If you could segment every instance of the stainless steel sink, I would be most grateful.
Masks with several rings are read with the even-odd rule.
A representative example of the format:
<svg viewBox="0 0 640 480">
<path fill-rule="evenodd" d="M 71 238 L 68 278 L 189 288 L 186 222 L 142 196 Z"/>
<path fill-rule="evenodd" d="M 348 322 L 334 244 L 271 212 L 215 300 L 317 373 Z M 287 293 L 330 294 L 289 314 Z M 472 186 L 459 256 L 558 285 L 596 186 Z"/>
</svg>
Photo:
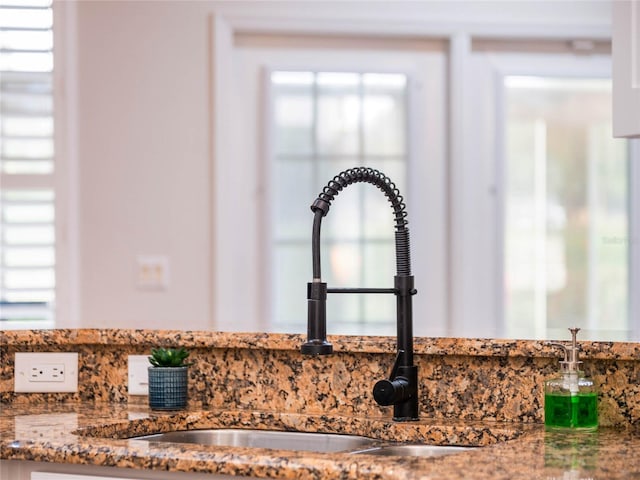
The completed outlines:
<svg viewBox="0 0 640 480">
<path fill-rule="evenodd" d="M 220 446 L 260 448 L 327 453 L 336 452 L 385 456 L 409 456 L 432 457 L 455 454 L 474 448 L 470 447 L 432 445 L 418 444 L 396 444 L 359 436 L 336 434 L 296 432 L 265 430 L 223 429 L 209 429 L 205 430 L 176 431 L 136 437 L 131 439 L 152 442 L 165 442 Z"/>
<path fill-rule="evenodd" d="M 336 434 L 291 432 L 264 430 L 218 429 L 203 430 L 177 431 L 131 438 L 135 440 L 143 440 L 151 442 L 167 442 L 222 446 L 263 448 L 302 451 L 323 452 L 351 452 L 373 446 L 381 442 L 366 437 Z"/>
<path fill-rule="evenodd" d="M 400 444 L 396 445 L 385 445 L 355 452 L 353 453 L 386 456 L 406 456 L 435 457 L 460 453 L 475 448 L 473 447 L 447 446 L 416 444 Z"/>
</svg>

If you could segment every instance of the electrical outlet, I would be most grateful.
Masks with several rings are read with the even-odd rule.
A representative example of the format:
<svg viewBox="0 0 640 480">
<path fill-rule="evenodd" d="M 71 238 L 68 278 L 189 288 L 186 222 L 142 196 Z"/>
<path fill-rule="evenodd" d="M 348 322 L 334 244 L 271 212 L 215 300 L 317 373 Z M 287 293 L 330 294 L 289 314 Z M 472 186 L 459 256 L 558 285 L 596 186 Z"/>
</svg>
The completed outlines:
<svg viewBox="0 0 640 480">
<path fill-rule="evenodd" d="M 64 382 L 65 378 L 65 367 L 63 363 L 53 364 L 48 364 L 44 363 L 42 364 L 36 364 L 32 365 L 30 370 L 28 373 L 28 380 L 31 382 Z"/>
<path fill-rule="evenodd" d="M 69 392 L 78 392 L 78 353 L 56 352 L 16 352 L 15 359 L 14 392 L 46 393 Z"/>
<path fill-rule="evenodd" d="M 128 391 L 129 395 L 148 395 L 148 367 L 150 366 L 147 355 L 128 355 Z"/>
</svg>

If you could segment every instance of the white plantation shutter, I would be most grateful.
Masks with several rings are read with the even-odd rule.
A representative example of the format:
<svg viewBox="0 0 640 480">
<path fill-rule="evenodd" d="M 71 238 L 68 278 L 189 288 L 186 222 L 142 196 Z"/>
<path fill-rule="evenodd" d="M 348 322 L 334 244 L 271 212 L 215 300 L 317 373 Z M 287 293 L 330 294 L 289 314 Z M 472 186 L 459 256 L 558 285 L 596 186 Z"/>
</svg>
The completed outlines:
<svg viewBox="0 0 640 480">
<path fill-rule="evenodd" d="M 55 227 L 53 85 L 53 17 L 51 0 L 0 0 L 0 328 L 29 328 L 53 326 L 53 311 L 55 299 Z"/>
</svg>

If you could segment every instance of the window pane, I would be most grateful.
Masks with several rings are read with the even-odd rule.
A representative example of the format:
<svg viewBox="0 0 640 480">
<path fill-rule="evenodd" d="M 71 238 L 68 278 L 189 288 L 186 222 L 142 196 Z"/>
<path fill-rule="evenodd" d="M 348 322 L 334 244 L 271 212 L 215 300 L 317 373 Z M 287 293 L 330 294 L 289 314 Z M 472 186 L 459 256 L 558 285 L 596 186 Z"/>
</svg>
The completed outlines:
<svg viewBox="0 0 640 480">
<path fill-rule="evenodd" d="M 46 73 L 30 72 L 2 72 L 0 79 L 0 84 L 5 93 L 2 98 L 2 102 L 6 101 L 7 96 L 19 93 L 38 94 L 43 95 L 52 93 L 52 75 L 50 72 Z"/>
<path fill-rule="evenodd" d="M 366 184 L 353 184 L 341 191 L 332 204 L 330 212 L 323 221 L 323 225 L 322 236 L 323 240 L 331 239 L 343 241 L 349 240 L 352 241 L 362 238 L 362 225 L 363 221 L 362 214 L 364 206 L 363 199 L 366 190 L 374 187 Z M 325 177 L 328 181 L 332 176 Z M 336 174 L 342 170 L 335 170 Z"/>
<path fill-rule="evenodd" d="M 46 304 L 50 304 L 54 301 L 53 289 L 38 290 L 30 289 L 28 290 L 17 290 L 11 291 L 6 294 L 6 301 L 11 303 L 16 302 L 43 303 Z M 18 306 L 21 308 L 11 308 L 11 305 L 5 305 L 3 308 L 3 320 L 6 311 L 18 312 L 17 317 L 22 317 L 25 310 L 30 313 L 30 319 L 49 318 L 51 317 L 51 313 L 48 308 L 44 310 L 40 307 L 37 311 L 39 312 L 39 316 L 33 316 L 34 308 L 25 308 L 22 306 Z"/>
<path fill-rule="evenodd" d="M 32 269 L 28 271 L 6 269 L 4 272 L 4 284 L 7 289 L 24 289 L 53 288 L 55 281 L 54 269 L 39 269 L 41 270 Z"/>
<path fill-rule="evenodd" d="M 41 136 L 47 136 L 51 137 L 53 134 L 53 121 L 52 117 L 28 117 L 6 116 L 0 126 L 2 136 L 24 137 Z"/>
<path fill-rule="evenodd" d="M 54 193 L 50 190 L 4 190 L 2 197 L 4 201 L 11 202 L 17 202 L 21 201 L 26 202 L 50 202 L 54 200 Z"/>
<path fill-rule="evenodd" d="M 13 205 L 9 204 L 4 206 L 3 213 L 3 221 L 9 223 L 17 224 L 22 223 L 52 223 L 54 215 L 53 205 Z"/>
<path fill-rule="evenodd" d="M 312 215 L 310 205 L 314 199 L 309 192 L 313 192 L 312 177 L 313 166 L 310 160 L 288 160 L 276 162 L 274 166 L 274 174 L 272 182 L 273 190 L 272 196 L 275 206 L 271 211 L 273 219 L 271 223 L 274 229 L 274 237 L 277 241 L 295 239 L 302 239 L 310 243 Z"/>
<path fill-rule="evenodd" d="M 0 101 L 0 174 L 21 175 L 40 175 L 53 173 L 53 157 L 54 153 L 53 136 L 53 118 L 52 83 L 51 74 L 2 71 L 0 78 L 0 87 L 3 92 Z"/>
<path fill-rule="evenodd" d="M 54 194 L 52 190 L 23 190 L 0 190 L 0 300 L 3 304 L 2 319 L 51 319 L 55 285 L 54 202 Z M 16 305 L 16 303 L 35 302 L 41 305 Z"/>
<path fill-rule="evenodd" d="M 7 49 L 18 49 L 22 50 L 26 49 L 31 50 L 51 50 L 53 47 L 53 38 L 52 31 L 26 31 L 15 30 L 11 31 L 5 31 L 0 34 L 0 48 Z"/>
<path fill-rule="evenodd" d="M 391 204 L 384 194 L 377 188 L 371 185 L 366 185 L 364 191 L 364 199 L 363 201 L 366 206 L 363 210 L 363 233 L 366 238 L 375 239 L 394 239 L 394 229 L 395 225 L 393 211 Z M 384 173 L 395 183 L 400 192 L 406 193 L 408 191 L 405 180 L 407 167 L 405 159 L 398 157 L 393 159 L 383 160 L 368 160 L 367 165 Z"/>
<path fill-rule="evenodd" d="M 369 74 L 364 76 L 363 118 L 364 134 L 364 153 L 372 155 L 405 155 L 406 122 L 405 94 L 406 77 L 402 75 L 391 75 Z"/>
<path fill-rule="evenodd" d="M 55 236 L 53 226 L 41 226 L 35 227 L 31 226 L 27 227 L 13 226 L 11 228 L 5 227 L 3 232 L 3 239 L 6 244 L 11 245 L 32 245 L 53 244 Z"/>
<path fill-rule="evenodd" d="M 585 329 L 586 339 L 591 331 L 607 332 L 608 338 L 624 338 L 628 323 L 628 258 L 627 237 L 628 211 L 627 154 L 624 141 L 611 139 L 611 90 L 609 80 L 514 77 L 505 80 L 507 117 L 506 148 L 507 156 L 505 230 L 505 276 L 506 300 L 505 317 L 508 336 L 556 338 L 565 334 L 566 325 L 570 323 Z"/>
<path fill-rule="evenodd" d="M 14 161 L 6 160 L 2 162 L 2 173 L 14 175 L 21 174 L 49 174 L 53 172 L 53 161 Z"/>
<path fill-rule="evenodd" d="M 304 244 L 289 244 L 275 245 L 273 253 L 273 263 L 278 267 L 273 269 L 274 282 L 272 286 L 273 312 L 273 328 L 278 331 L 291 332 L 302 332 L 306 330 L 305 320 L 306 316 L 306 283 L 298 279 L 311 277 L 311 258 L 309 244 Z"/>
<path fill-rule="evenodd" d="M 53 266 L 55 262 L 55 256 L 52 248 L 9 248 L 5 247 L 3 253 L 3 262 L 8 267 L 42 266 L 43 265 Z"/>
<path fill-rule="evenodd" d="M 362 284 L 367 287 L 376 287 L 389 288 L 393 287 L 393 279 L 396 273 L 395 243 L 393 236 L 389 241 L 369 242 L 364 246 L 363 275 Z M 395 302 L 395 297 L 392 296 L 393 302 Z"/>
<path fill-rule="evenodd" d="M 52 28 L 52 12 L 51 8 L 35 9 L 7 8 L 5 7 L 0 7 L 0 27 L 23 28 Z"/>
<path fill-rule="evenodd" d="M 359 153 L 360 147 L 359 129 L 361 104 L 359 78 L 358 74 L 334 73 L 319 73 L 317 77 L 318 87 L 317 110 L 317 141 L 319 154 L 348 155 L 355 155 Z"/>
<path fill-rule="evenodd" d="M 274 72 L 271 77 L 274 90 L 275 151 L 277 155 L 298 154 L 311 154 L 313 149 L 313 110 L 312 91 L 315 78 L 311 72 Z"/>
<path fill-rule="evenodd" d="M 323 251 L 325 260 L 325 264 L 328 268 L 324 275 L 324 280 L 331 285 L 338 287 L 350 287 L 359 285 L 362 279 L 361 271 L 363 259 L 358 243 L 348 242 L 332 242 L 324 247 Z"/>
<path fill-rule="evenodd" d="M 5 52 L 0 54 L 0 70 L 5 71 L 34 72 L 51 72 L 53 69 L 53 55 L 51 52 L 39 53 L 29 52 L 25 53 L 19 52 Z"/>
<path fill-rule="evenodd" d="M 7 139 L 3 142 L 2 149 L 2 153 L 3 157 L 16 158 L 32 158 L 36 159 L 43 158 L 51 158 L 53 155 L 53 139 Z"/>
<path fill-rule="evenodd" d="M 50 115 L 53 111 L 53 100 L 51 96 L 41 94 L 37 93 L 33 94 L 29 93 L 9 93 L 3 95 L 0 101 L 0 105 L 3 111 L 7 115 L 17 114 L 28 115 Z"/>
<path fill-rule="evenodd" d="M 328 327 L 327 332 L 328 334 L 341 332 L 345 324 L 358 325 L 363 325 L 368 319 L 363 318 L 361 295 L 345 294 L 329 294 L 327 300 L 327 309 Z M 306 325 L 306 314 L 302 319 Z"/>
<path fill-rule="evenodd" d="M 350 168 L 364 166 L 379 169 L 403 187 L 405 181 L 407 153 L 404 139 L 406 134 L 406 79 L 405 75 L 331 72 L 275 72 L 271 75 L 274 110 L 273 115 L 276 143 L 274 162 L 273 195 L 275 220 L 273 270 L 276 305 L 273 323 L 279 328 L 284 328 L 283 320 L 289 324 L 289 331 L 305 331 L 306 323 L 306 282 L 311 280 L 311 231 L 313 216 L 309 207 L 325 185 L 337 174 Z M 381 191 L 369 184 L 357 183 L 339 192 L 322 224 L 322 279 L 331 287 L 392 287 L 395 273 L 394 227 L 391 205 Z M 392 333 L 395 329 L 395 298 L 391 295 L 335 295 L 328 296 L 327 313 L 334 327 L 329 333 L 357 334 Z M 301 296 L 293 295 L 293 290 L 299 290 Z M 385 122 L 398 124 L 390 128 Z"/>
</svg>

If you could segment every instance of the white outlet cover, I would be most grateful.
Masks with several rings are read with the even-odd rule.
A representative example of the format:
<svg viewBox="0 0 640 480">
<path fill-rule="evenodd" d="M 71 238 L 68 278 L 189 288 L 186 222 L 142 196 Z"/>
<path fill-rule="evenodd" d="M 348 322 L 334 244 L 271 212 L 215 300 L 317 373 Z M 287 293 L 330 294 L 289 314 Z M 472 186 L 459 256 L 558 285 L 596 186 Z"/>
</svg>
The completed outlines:
<svg viewBox="0 0 640 480">
<path fill-rule="evenodd" d="M 148 368 L 150 365 L 147 355 L 128 355 L 128 391 L 129 395 L 148 395 Z"/>
<path fill-rule="evenodd" d="M 74 352 L 15 352 L 15 361 L 14 390 L 17 393 L 57 393 L 78 392 L 78 353 Z M 43 381 L 41 378 L 35 379 L 30 378 L 32 368 L 52 365 L 64 367 L 63 374 L 63 381 L 58 380 L 50 381 Z"/>
</svg>

